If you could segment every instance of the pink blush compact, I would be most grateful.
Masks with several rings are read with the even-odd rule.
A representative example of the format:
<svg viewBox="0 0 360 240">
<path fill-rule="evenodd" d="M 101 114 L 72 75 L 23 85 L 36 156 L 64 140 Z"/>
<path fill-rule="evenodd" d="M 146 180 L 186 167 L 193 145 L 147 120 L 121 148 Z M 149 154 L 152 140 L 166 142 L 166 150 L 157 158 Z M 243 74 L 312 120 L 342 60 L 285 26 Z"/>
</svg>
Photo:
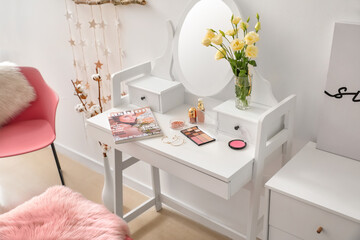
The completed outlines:
<svg viewBox="0 0 360 240">
<path fill-rule="evenodd" d="M 238 139 L 234 139 L 234 140 L 229 141 L 228 146 L 229 144 L 229 147 L 233 149 L 238 150 L 242 149 L 246 147 L 246 142 L 242 140 Z"/>
</svg>

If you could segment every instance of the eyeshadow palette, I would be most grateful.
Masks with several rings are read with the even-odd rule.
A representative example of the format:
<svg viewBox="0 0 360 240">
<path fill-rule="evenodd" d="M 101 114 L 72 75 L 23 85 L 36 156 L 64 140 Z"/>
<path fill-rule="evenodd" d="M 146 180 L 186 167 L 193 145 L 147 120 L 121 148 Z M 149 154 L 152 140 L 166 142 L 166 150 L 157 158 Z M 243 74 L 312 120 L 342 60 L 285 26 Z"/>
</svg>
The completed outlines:
<svg viewBox="0 0 360 240">
<path fill-rule="evenodd" d="M 196 126 L 193 127 L 182 130 L 181 129 L 181 133 L 182 133 L 191 140 L 199 146 L 207 143 L 215 141 L 216 140 L 205 133 Z"/>
</svg>

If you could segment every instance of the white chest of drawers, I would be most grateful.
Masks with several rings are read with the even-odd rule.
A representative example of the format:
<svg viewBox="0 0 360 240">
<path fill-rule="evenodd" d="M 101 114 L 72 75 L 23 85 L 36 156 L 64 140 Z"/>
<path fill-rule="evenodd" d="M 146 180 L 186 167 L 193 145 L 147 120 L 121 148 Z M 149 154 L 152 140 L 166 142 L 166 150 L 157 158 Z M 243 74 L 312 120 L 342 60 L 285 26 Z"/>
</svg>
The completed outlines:
<svg viewBox="0 0 360 240">
<path fill-rule="evenodd" d="M 272 240 L 360 240 L 360 162 L 316 149 L 314 143 L 310 142 L 297 154 L 272 178 L 266 183 L 266 187 L 268 203 L 267 217 L 265 219 L 265 239 Z"/>
</svg>

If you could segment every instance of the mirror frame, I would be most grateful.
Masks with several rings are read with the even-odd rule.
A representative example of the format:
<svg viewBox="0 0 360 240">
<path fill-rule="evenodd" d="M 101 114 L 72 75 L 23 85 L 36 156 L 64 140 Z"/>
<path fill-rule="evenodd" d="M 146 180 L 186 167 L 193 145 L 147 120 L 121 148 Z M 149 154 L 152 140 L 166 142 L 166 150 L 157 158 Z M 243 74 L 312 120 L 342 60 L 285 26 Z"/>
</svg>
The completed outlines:
<svg viewBox="0 0 360 240">
<path fill-rule="evenodd" d="M 193 94 L 198 95 L 196 92 L 192 91 L 190 82 L 186 80 L 186 78 L 181 68 L 179 58 L 179 39 L 180 35 L 185 19 L 190 11 L 194 6 L 194 5 L 200 1 L 208 1 L 206 0 L 192 0 L 187 6 L 183 12 L 180 19 L 177 27 L 175 33 L 173 45 L 173 62 L 172 66 L 174 75 L 177 80 L 181 82 L 188 91 Z M 237 1 L 231 0 L 222 0 L 231 10 L 235 16 L 242 16 L 240 9 L 240 5 Z M 229 83 L 234 77 L 232 72 L 230 68 L 228 72 L 224 78 L 227 79 L 223 87 L 223 88 L 217 90 L 206 95 L 202 95 L 202 97 L 215 95 L 222 91 Z"/>
</svg>

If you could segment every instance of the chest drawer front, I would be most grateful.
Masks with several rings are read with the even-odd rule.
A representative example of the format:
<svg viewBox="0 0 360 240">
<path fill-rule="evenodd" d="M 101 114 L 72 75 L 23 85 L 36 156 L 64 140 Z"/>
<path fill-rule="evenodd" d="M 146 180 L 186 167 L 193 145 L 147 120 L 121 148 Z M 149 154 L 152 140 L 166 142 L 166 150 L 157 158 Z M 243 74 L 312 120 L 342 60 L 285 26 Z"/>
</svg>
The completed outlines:
<svg viewBox="0 0 360 240">
<path fill-rule="evenodd" d="M 270 227 L 269 230 L 269 239 L 267 240 L 302 240 L 294 236 L 280 230 L 276 228 L 272 227 Z"/>
<path fill-rule="evenodd" d="M 269 225 L 296 236 L 302 239 L 307 240 L 360 240 L 360 224 L 349 220 L 337 215 L 330 213 L 326 211 L 291 198 L 273 191 L 271 191 L 270 206 Z M 317 233 L 318 228 L 322 226 L 322 232 Z"/>
<path fill-rule="evenodd" d="M 129 86 L 129 89 L 130 103 L 136 105 L 140 107 L 144 107 L 148 106 L 154 111 L 159 112 L 160 110 L 160 96 L 154 93 L 148 92 L 141 89 L 136 88 L 132 87 Z"/>
<path fill-rule="evenodd" d="M 218 128 L 219 130 L 232 135 L 233 136 L 244 140 L 248 142 L 252 142 L 253 143 L 255 139 L 257 127 L 256 123 L 246 121 L 242 119 L 234 117 L 221 113 L 217 113 L 218 115 Z"/>
</svg>

